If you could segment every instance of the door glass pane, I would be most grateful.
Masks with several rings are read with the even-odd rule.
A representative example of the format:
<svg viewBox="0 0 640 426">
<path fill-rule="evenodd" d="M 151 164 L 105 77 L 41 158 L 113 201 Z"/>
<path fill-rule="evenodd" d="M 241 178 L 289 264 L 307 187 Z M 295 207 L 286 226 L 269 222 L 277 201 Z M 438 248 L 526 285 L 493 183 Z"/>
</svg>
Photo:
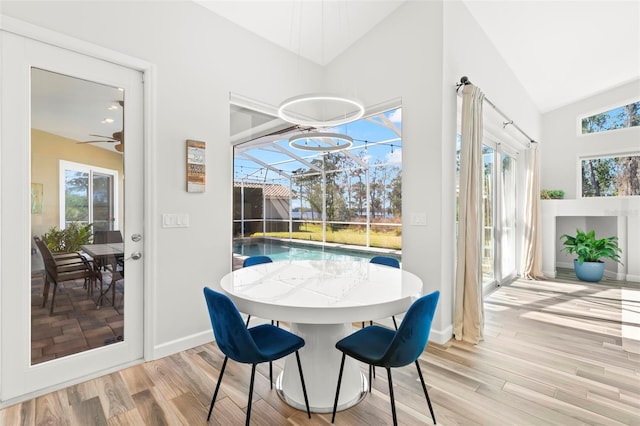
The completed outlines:
<svg viewBox="0 0 640 426">
<path fill-rule="evenodd" d="M 494 197 L 495 193 L 494 186 L 494 149 L 490 147 L 483 145 L 483 162 L 484 168 L 482 189 L 483 205 L 482 267 L 483 277 L 483 283 L 487 284 L 491 282 L 495 279 L 494 268 Z"/>
<path fill-rule="evenodd" d="M 65 227 L 74 222 L 80 222 L 85 224 L 89 224 L 89 173 L 85 172 L 70 170 L 65 170 L 65 181 L 64 185 L 65 195 Z"/>
<path fill-rule="evenodd" d="M 124 271 L 122 233 L 115 225 L 123 223 L 124 204 L 119 197 L 123 194 L 124 148 L 123 130 L 124 90 L 40 69 L 31 68 L 31 184 L 32 198 L 31 233 L 33 237 L 31 291 L 31 364 L 36 364 L 124 341 Z"/>
<path fill-rule="evenodd" d="M 502 198 L 501 206 L 502 212 L 501 216 L 502 220 L 501 227 L 501 260 L 501 270 L 502 276 L 499 278 L 502 280 L 515 274 L 516 270 L 515 256 L 516 250 L 516 244 L 515 240 L 516 234 L 516 217 L 517 211 L 516 184 L 516 160 L 512 157 L 502 153 Z"/>
<path fill-rule="evenodd" d="M 104 231 L 113 230 L 113 207 L 112 184 L 112 179 L 109 175 L 98 173 L 92 173 L 93 191 L 93 218 L 92 222 L 94 231 L 100 230 Z"/>
</svg>

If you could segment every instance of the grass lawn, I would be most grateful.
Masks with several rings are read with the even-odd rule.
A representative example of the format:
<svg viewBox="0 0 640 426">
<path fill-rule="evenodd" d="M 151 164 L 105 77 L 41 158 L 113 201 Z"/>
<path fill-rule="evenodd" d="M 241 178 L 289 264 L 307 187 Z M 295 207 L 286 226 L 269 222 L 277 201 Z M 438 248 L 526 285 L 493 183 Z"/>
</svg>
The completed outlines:
<svg viewBox="0 0 640 426">
<path fill-rule="evenodd" d="M 327 225 L 326 236 L 326 241 L 333 243 L 366 246 L 366 236 L 364 227 L 355 228 L 353 227 L 348 227 L 341 229 L 332 230 Z M 393 230 L 385 232 L 376 231 L 372 230 L 370 234 L 370 246 L 375 247 L 401 250 L 402 246 L 401 228 L 394 228 Z M 305 229 L 291 234 L 293 239 L 308 241 L 322 241 L 322 230 L 321 225 L 313 224 L 306 224 L 301 227 Z M 289 238 L 289 232 L 266 232 L 266 236 L 281 238 Z M 257 233 L 252 236 L 262 236 L 262 233 Z"/>
</svg>

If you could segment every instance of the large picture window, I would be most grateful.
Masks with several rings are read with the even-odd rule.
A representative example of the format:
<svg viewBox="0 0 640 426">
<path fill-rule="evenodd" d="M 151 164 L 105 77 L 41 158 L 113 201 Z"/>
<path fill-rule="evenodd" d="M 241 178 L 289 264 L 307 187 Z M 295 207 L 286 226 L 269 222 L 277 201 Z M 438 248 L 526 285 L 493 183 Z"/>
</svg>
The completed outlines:
<svg viewBox="0 0 640 426">
<path fill-rule="evenodd" d="M 353 147 L 327 152 L 301 149 L 288 143 L 289 136 L 302 131 L 287 129 L 237 145 L 234 149 L 234 237 L 271 237 L 400 250 L 402 229 L 402 168 L 401 107 L 380 112 L 331 130 L 353 138 Z"/>
<path fill-rule="evenodd" d="M 581 181 L 581 189 L 582 197 L 605 197 L 628 196 L 636 196 L 640 195 L 640 154 L 636 153 L 634 154 L 603 157 L 585 158 L 580 159 Z"/>
</svg>

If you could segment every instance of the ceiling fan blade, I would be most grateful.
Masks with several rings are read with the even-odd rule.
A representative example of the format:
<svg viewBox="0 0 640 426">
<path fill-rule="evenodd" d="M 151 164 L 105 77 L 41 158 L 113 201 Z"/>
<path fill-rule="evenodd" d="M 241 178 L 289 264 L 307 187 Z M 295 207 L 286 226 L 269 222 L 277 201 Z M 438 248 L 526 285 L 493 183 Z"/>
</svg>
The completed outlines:
<svg viewBox="0 0 640 426">
<path fill-rule="evenodd" d="M 78 144 L 97 143 L 103 142 L 107 143 L 111 143 L 120 142 L 116 140 L 91 140 L 89 141 L 81 141 L 77 142 Z"/>
<path fill-rule="evenodd" d="M 103 138 L 117 140 L 115 141 L 119 140 L 115 138 L 115 137 L 103 135 L 95 134 L 88 134 L 91 136 Z"/>
</svg>

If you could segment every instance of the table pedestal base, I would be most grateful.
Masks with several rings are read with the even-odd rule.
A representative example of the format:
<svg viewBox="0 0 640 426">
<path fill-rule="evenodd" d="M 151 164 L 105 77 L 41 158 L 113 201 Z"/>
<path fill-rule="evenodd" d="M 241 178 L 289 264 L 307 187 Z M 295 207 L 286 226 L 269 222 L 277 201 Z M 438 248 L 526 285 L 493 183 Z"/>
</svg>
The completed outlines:
<svg viewBox="0 0 640 426">
<path fill-rule="evenodd" d="M 324 413 L 332 412 L 334 401 L 342 353 L 335 348 L 336 342 L 353 332 L 352 324 L 303 324 L 291 323 L 291 332 L 305 339 L 305 346 L 299 351 L 311 412 Z M 360 363 L 348 356 L 345 360 L 338 406 L 338 410 L 343 410 L 356 404 L 362 400 L 366 394 L 368 389 L 367 379 L 360 369 Z M 306 410 L 297 364 L 294 354 L 286 358 L 283 370 L 276 382 L 277 393 L 286 403 L 300 410 Z"/>
</svg>

